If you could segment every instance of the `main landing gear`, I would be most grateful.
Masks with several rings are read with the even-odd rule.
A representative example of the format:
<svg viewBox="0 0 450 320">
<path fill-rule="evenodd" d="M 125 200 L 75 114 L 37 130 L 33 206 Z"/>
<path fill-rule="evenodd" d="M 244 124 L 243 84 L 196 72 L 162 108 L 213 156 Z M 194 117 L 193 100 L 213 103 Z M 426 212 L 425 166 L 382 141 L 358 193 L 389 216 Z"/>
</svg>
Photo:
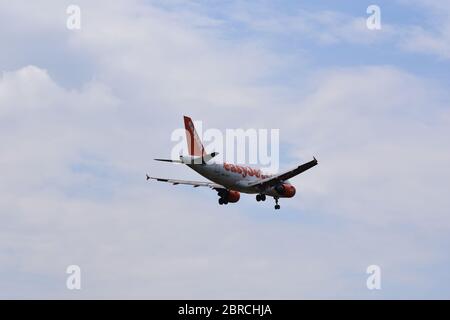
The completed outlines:
<svg viewBox="0 0 450 320">
<path fill-rule="evenodd" d="M 228 204 L 228 200 L 226 198 L 220 197 L 218 200 L 219 205 L 223 205 L 226 204 L 224 205 Z"/>
<path fill-rule="evenodd" d="M 266 195 L 264 194 L 258 194 L 256 195 L 256 199 L 259 203 L 259 201 L 265 201 L 266 199 Z M 280 197 L 274 197 L 276 205 L 275 206 L 275 210 L 279 210 L 280 209 L 280 205 L 278 204 L 279 198 Z"/>
<path fill-rule="evenodd" d="M 275 202 L 276 204 L 274 208 L 276 209 L 274 210 L 279 210 L 280 209 L 280 205 L 278 204 L 279 198 L 277 197 L 273 198 L 275 199 Z"/>
<path fill-rule="evenodd" d="M 259 203 L 259 201 L 265 201 L 266 199 L 266 195 L 264 194 L 258 194 L 256 195 L 256 199 Z"/>
</svg>

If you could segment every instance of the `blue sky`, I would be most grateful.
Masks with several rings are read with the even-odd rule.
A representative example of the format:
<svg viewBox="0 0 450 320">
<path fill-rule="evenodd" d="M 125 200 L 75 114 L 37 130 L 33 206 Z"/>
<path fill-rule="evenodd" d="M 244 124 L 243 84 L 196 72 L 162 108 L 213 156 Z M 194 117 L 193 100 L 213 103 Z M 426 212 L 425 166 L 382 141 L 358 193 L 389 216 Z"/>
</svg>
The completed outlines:
<svg viewBox="0 0 450 320">
<path fill-rule="evenodd" d="M 448 298 L 449 232 L 450 152 L 449 67 L 450 59 L 450 5 L 432 0 L 363 2 L 359 1 L 121 1 L 76 1 L 81 9 L 81 30 L 66 29 L 66 7 L 74 1 L 0 2 L 0 70 L 1 193 L 0 298 L 351 298 Z M 280 128 L 282 169 L 317 156 L 320 165 L 293 180 L 298 192 L 295 198 L 281 201 L 282 209 L 275 214 L 272 202 L 257 203 L 253 196 L 243 195 L 239 204 L 218 207 L 216 194 L 210 190 L 145 182 L 145 174 L 185 179 L 203 179 L 187 168 L 152 162 L 153 158 L 170 156 L 172 130 L 181 127 L 184 113 L 202 121 L 205 128 Z M 67 291 L 65 268 L 72 263 L 82 267 L 82 291 Z M 382 269 L 382 291 L 369 291 L 366 287 L 366 268 L 375 263 Z M 366 29 L 367 6 L 374 3 L 381 8 L 382 29 L 374 31 Z"/>
</svg>

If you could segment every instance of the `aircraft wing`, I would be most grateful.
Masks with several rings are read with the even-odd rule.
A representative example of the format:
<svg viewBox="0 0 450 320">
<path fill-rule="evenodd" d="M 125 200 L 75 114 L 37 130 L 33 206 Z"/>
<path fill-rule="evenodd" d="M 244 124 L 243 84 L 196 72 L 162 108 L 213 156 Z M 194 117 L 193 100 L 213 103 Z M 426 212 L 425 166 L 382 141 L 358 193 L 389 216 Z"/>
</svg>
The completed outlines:
<svg viewBox="0 0 450 320">
<path fill-rule="evenodd" d="M 177 185 L 181 184 L 186 185 L 191 185 L 194 187 L 198 187 L 200 186 L 205 187 L 209 187 L 213 189 L 219 190 L 222 189 L 227 189 L 223 186 L 212 182 L 207 182 L 193 181 L 183 180 L 171 179 L 161 178 L 151 177 L 147 175 L 146 178 L 147 180 L 151 179 L 156 180 L 162 182 L 172 183 L 173 185 Z"/>
<path fill-rule="evenodd" d="M 312 161 L 303 164 L 295 168 L 281 173 L 262 180 L 261 180 L 249 185 L 249 187 L 254 187 L 256 186 L 261 188 L 262 189 L 276 185 L 281 182 L 289 179 L 315 166 L 319 163 L 318 162 L 315 157 Z"/>
</svg>

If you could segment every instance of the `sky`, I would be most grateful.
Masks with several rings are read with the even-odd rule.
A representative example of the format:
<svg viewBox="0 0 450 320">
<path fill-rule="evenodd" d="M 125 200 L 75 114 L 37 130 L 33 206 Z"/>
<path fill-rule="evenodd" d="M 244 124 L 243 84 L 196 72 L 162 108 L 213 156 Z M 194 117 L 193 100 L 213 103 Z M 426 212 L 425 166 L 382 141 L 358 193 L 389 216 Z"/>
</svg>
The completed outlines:
<svg viewBox="0 0 450 320">
<path fill-rule="evenodd" d="M 0 298 L 136 299 L 449 299 L 450 191 L 450 3 L 436 0 L 390 1 L 241 1 L 121 0 L 107 1 L 67 0 L 12 1 L 0 0 L 0 260 Z M 274 211 L 272 201 L 256 202 L 253 195 L 242 195 L 239 203 L 221 207 L 213 190 L 145 181 L 145 174 L 180 179 L 203 180 L 187 167 L 151 161 L 170 156 L 172 131 L 181 127 L 183 114 L 202 122 L 205 129 L 251 128 L 280 129 L 280 165 L 282 170 L 317 157 L 319 165 L 292 180 L 298 195 L 280 201 L 281 210 Z M 69 30 L 66 25 L 68 5 L 78 5 L 81 10 L 81 30 Z M 67 266 L 78 265 L 81 270 L 81 290 L 67 290 Z M 374 4 L 381 8 L 381 30 L 367 29 L 367 6 Z M 381 270 L 381 290 L 368 290 L 366 268 L 376 264 Z"/>
</svg>

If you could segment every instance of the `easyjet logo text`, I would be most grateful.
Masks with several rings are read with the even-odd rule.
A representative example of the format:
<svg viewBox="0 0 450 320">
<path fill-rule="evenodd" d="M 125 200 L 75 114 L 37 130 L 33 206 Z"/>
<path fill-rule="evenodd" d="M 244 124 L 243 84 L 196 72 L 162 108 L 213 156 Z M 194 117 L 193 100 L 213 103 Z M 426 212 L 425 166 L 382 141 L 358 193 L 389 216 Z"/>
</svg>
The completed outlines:
<svg viewBox="0 0 450 320">
<path fill-rule="evenodd" d="M 253 176 L 264 179 L 270 177 L 267 175 L 265 175 L 260 172 L 262 171 L 258 169 L 254 169 L 250 167 L 247 167 L 225 163 L 224 162 L 223 167 L 226 171 L 228 171 L 233 172 L 239 174 L 241 174 L 244 178 L 248 176 Z"/>
</svg>

